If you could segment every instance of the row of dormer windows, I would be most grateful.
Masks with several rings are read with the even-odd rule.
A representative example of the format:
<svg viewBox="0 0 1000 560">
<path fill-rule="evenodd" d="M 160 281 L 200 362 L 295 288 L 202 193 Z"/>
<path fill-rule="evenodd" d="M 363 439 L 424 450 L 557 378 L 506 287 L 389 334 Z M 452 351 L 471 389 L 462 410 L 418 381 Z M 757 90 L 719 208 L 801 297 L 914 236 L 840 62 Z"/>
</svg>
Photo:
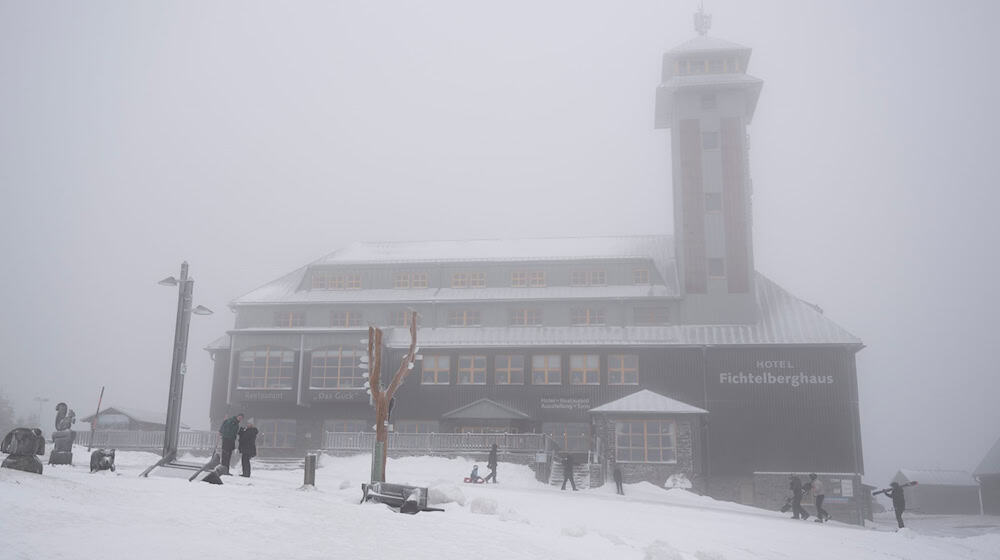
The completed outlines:
<svg viewBox="0 0 1000 560">
<path fill-rule="evenodd" d="M 359 290 L 368 286 L 363 286 L 362 273 L 355 271 L 313 271 L 309 284 L 311 290 Z M 546 272 L 542 270 L 514 270 L 510 274 L 508 287 L 523 288 L 533 288 L 544 287 L 548 285 Z M 607 273 L 603 268 L 574 270 L 570 272 L 569 285 L 574 286 L 607 286 Z M 427 272 L 397 272 L 392 274 L 392 288 L 397 289 L 424 289 L 430 287 Z M 451 274 L 449 286 L 453 288 L 488 288 L 486 272 L 478 271 L 471 272 L 456 272 Z M 647 284 L 651 281 L 648 268 L 637 268 L 632 270 L 632 283 L 638 285 Z"/>
<path fill-rule="evenodd" d="M 675 61 L 675 74 L 680 75 L 714 74 L 729 73 L 736 73 L 742 71 L 740 60 L 736 57 L 714 58 L 699 58 L 683 59 Z"/>
<path fill-rule="evenodd" d="M 605 325 L 607 316 L 605 307 L 587 306 L 570 307 L 570 323 L 575 326 L 596 325 Z M 633 308 L 634 325 L 668 325 L 670 318 L 669 308 L 665 306 L 641 306 Z M 446 326 L 455 327 L 473 327 L 482 326 L 483 310 L 476 308 L 458 308 L 447 311 Z M 507 309 L 508 326 L 543 326 L 543 309 L 531 307 Z M 329 311 L 329 326 L 349 328 L 366 326 L 365 317 L 361 310 L 340 309 Z M 273 314 L 273 327 L 306 327 L 306 313 L 303 309 L 296 311 L 278 311 Z M 408 327 L 412 315 L 408 309 L 389 310 L 387 318 L 388 327 Z"/>
</svg>

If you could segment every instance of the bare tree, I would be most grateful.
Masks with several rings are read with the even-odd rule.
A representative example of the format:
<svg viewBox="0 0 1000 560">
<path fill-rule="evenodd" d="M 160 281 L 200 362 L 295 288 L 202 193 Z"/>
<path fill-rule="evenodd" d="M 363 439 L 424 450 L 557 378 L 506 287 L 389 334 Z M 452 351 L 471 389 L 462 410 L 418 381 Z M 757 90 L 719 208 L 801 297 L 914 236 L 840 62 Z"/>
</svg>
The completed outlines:
<svg viewBox="0 0 1000 560">
<path fill-rule="evenodd" d="M 417 341 L 416 326 L 418 313 L 412 311 L 409 322 L 410 342 L 408 350 L 387 388 L 383 389 L 381 385 L 382 329 L 370 326 L 368 340 L 369 388 L 376 417 L 376 439 L 372 470 L 372 482 L 384 482 L 387 451 L 388 423 L 390 404 L 396 391 L 402 384 L 413 367 L 416 359 Z"/>
</svg>

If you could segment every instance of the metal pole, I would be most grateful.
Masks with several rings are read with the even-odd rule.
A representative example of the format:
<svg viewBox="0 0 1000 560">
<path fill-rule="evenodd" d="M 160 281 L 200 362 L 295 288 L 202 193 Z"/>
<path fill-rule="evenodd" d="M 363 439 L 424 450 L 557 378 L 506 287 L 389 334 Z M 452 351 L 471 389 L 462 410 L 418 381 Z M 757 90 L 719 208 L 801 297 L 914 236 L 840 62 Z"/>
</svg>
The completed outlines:
<svg viewBox="0 0 1000 560">
<path fill-rule="evenodd" d="M 176 456 L 178 443 L 181 407 L 184 379 L 186 368 L 186 354 L 194 281 L 188 277 L 188 263 L 183 261 L 180 274 L 177 312 L 168 399 L 163 451 L 161 456 L 165 459 Z"/>
<path fill-rule="evenodd" d="M 103 399 L 103 395 L 105 390 L 105 386 L 102 386 L 96 411 L 91 424 L 91 431 L 90 438 L 88 442 L 88 453 L 91 449 L 96 432 L 96 427 L 98 422 L 98 418 L 100 413 L 100 407 Z"/>
</svg>

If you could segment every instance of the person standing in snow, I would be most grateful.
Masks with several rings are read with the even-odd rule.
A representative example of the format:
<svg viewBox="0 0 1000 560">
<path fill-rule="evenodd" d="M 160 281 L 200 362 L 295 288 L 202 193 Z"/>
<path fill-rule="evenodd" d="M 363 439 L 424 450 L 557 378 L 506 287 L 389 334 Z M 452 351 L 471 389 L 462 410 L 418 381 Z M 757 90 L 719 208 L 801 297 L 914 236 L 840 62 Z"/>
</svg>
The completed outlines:
<svg viewBox="0 0 1000 560">
<path fill-rule="evenodd" d="M 613 460 L 613 476 L 616 486 L 616 492 L 620 495 L 624 495 L 623 486 L 623 474 L 620 466 L 617 462 Z"/>
<path fill-rule="evenodd" d="M 573 491 L 577 491 L 577 490 L 573 476 L 573 469 L 574 463 L 571 455 L 567 453 L 564 456 L 562 461 L 564 472 L 564 481 L 563 479 L 561 490 L 565 490 L 567 481 L 570 482 Z"/>
<path fill-rule="evenodd" d="M 222 440 L 222 445 L 221 464 L 224 470 L 224 475 L 230 475 L 231 460 L 232 454 L 236 446 L 236 440 L 238 436 L 241 423 L 244 417 L 242 413 L 224 420 L 218 431 Z"/>
<path fill-rule="evenodd" d="M 489 482 L 492 478 L 493 483 L 497 483 L 498 453 L 497 445 L 495 443 L 491 445 L 488 460 L 487 467 L 491 472 L 485 477 L 484 482 Z"/>
<path fill-rule="evenodd" d="M 897 482 L 892 482 L 889 489 L 885 491 L 886 496 L 892 499 L 893 506 L 899 529 L 904 528 L 904 523 L 902 518 L 902 514 L 905 509 L 905 500 L 903 487 Z"/>
<path fill-rule="evenodd" d="M 822 507 L 825 497 L 825 491 L 822 482 L 818 479 L 817 474 L 813 473 L 809 475 L 810 479 L 808 485 L 812 494 L 814 497 L 816 510 L 817 522 L 829 521 L 830 517 L 829 513 Z"/>
<path fill-rule="evenodd" d="M 239 428 L 238 435 L 238 449 L 241 455 L 242 472 L 241 477 L 250 477 L 251 471 L 250 459 L 256 455 L 256 440 L 259 430 L 255 427 L 252 419 L 249 419 L 246 427 Z"/>
<path fill-rule="evenodd" d="M 792 508 L 793 514 L 792 519 L 799 519 L 806 520 L 811 515 L 802 507 L 801 503 L 804 493 L 802 480 L 797 475 L 792 475 L 790 478 L 790 489 L 792 492 Z"/>
</svg>

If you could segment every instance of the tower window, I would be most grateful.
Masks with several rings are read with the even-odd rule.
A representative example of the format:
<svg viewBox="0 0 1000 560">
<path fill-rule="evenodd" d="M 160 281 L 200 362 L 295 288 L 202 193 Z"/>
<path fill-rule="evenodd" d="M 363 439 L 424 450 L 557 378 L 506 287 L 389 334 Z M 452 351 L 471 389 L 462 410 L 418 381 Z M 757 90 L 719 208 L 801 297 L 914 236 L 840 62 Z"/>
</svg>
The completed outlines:
<svg viewBox="0 0 1000 560">
<path fill-rule="evenodd" d="M 700 96 L 700 106 L 702 110 L 712 110 L 716 109 L 717 104 L 716 95 L 714 94 L 705 94 Z"/>
<path fill-rule="evenodd" d="M 725 277 L 725 269 L 724 260 L 720 258 L 708 258 L 708 275 L 712 277 Z"/>
<path fill-rule="evenodd" d="M 718 132 L 702 132 L 702 145 L 703 149 L 718 149 L 719 144 L 718 137 Z"/>
<path fill-rule="evenodd" d="M 633 284 L 649 284 L 649 270 L 644 268 L 642 269 L 633 269 Z"/>
<path fill-rule="evenodd" d="M 705 193 L 705 210 L 708 212 L 722 212 L 722 193 Z"/>
<path fill-rule="evenodd" d="M 708 69 L 709 73 L 723 73 L 723 59 L 713 59 L 708 62 Z"/>
</svg>

